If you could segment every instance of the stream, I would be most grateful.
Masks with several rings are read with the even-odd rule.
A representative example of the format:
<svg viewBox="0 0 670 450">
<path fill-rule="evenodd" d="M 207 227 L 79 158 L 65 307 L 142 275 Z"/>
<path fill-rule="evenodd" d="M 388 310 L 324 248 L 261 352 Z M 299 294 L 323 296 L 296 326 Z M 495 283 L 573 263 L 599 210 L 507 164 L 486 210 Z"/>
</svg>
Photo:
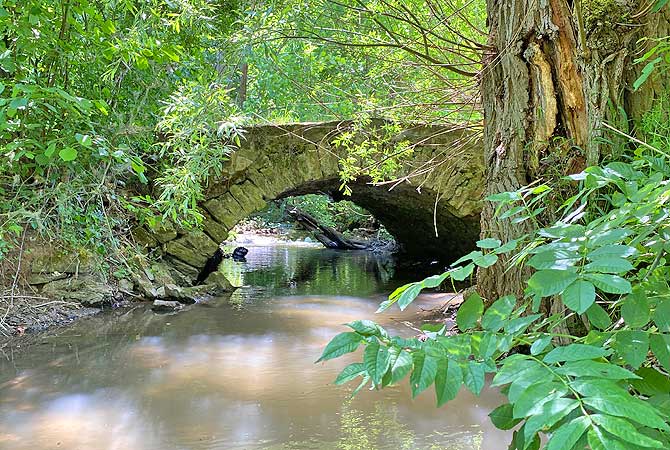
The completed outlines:
<svg viewBox="0 0 670 450">
<path fill-rule="evenodd" d="M 508 434 L 495 429 L 486 415 L 503 401 L 499 393 L 486 389 L 479 398 L 463 390 L 455 400 L 436 410 L 433 387 L 412 400 L 407 380 L 396 386 L 379 391 L 364 390 L 350 400 L 355 383 L 339 387 L 331 384 L 341 369 L 360 356 L 352 355 L 322 364 L 314 364 L 328 340 L 346 328 L 341 325 L 355 319 L 372 318 L 393 332 L 409 336 L 416 333 L 400 322 L 414 318 L 417 305 L 402 313 L 396 309 L 375 317 L 376 306 L 394 288 L 413 277 L 396 273 L 391 257 L 361 252 L 339 252 L 317 248 L 275 245 L 266 247 L 251 247 L 245 263 L 224 262 L 232 282 L 244 286 L 231 296 L 191 306 L 176 314 L 156 314 L 146 306 L 108 311 L 42 338 L 28 351 L 0 355 L 0 448 L 8 450 L 74 450 L 265 449 L 269 450 L 328 449 L 354 450 L 399 449 L 500 450 L 507 448 Z"/>
</svg>

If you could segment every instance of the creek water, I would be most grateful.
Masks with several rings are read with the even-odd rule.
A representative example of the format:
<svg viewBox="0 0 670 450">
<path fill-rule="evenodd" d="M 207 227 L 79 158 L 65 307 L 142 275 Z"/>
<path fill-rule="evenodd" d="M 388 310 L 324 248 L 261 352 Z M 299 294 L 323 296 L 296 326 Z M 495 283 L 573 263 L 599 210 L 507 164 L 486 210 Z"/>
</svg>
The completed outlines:
<svg viewBox="0 0 670 450">
<path fill-rule="evenodd" d="M 400 323 L 416 315 L 411 311 L 373 315 L 377 305 L 390 290 L 403 282 L 389 258 L 365 253 L 346 253 L 307 247 L 272 246 L 251 248 L 246 263 L 224 262 L 231 279 L 245 286 L 229 297 L 191 306 L 176 315 L 156 314 L 146 307 L 109 311 L 43 338 L 28 351 L 5 355 L 0 361 L 0 448 L 10 450 L 76 449 L 89 450 L 250 449 L 340 449 L 344 450 L 401 449 L 497 450 L 507 448 L 508 435 L 493 428 L 486 414 L 503 400 L 497 392 L 486 390 L 478 398 L 465 391 L 444 407 L 436 409 L 432 387 L 412 401 L 407 381 L 382 391 L 364 390 L 349 401 L 354 386 L 334 386 L 332 382 L 341 369 L 360 356 L 354 355 L 322 364 L 314 364 L 326 343 L 352 319 L 373 318 L 394 332 L 410 336 L 415 332 Z"/>
</svg>

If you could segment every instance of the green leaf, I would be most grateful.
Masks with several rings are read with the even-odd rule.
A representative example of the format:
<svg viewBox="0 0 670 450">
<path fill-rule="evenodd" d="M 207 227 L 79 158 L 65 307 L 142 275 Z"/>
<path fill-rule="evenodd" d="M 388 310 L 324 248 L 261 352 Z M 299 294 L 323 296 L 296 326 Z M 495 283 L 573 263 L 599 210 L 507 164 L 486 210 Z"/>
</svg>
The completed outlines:
<svg viewBox="0 0 670 450">
<path fill-rule="evenodd" d="M 576 280 L 563 291 L 562 295 L 563 303 L 570 309 L 577 312 L 578 314 L 582 314 L 585 312 L 594 304 L 596 295 L 594 285 L 588 281 L 582 280 Z"/>
<path fill-rule="evenodd" d="M 656 0 L 656 1 L 650 13 L 654 13 L 654 14 L 658 12 L 667 4 L 669 0 Z M 644 80 L 639 84 L 641 85 L 644 81 Z M 636 82 L 637 84 L 637 79 Z"/>
<path fill-rule="evenodd" d="M 383 312 L 396 302 L 401 302 L 402 304 L 401 310 L 414 300 L 421 291 L 422 288 L 420 283 L 410 283 L 399 287 L 389 295 L 389 299 L 381 303 L 377 311 L 377 313 Z"/>
<path fill-rule="evenodd" d="M 473 251 L 461 257 L 457 260 L 451 264 L 451 267 L 454 267 L 462 263 L 467 261 L 471 261 L 475 256 L 481 256 L 483 252 L 479 251 Z"/>
<path fill-rule="evenodd" d="M 533 415 L 541 412 L 542 405 L 547 402 L 564 396 L 568 390 L 564 384 L 551 381 L 547 383 L 543 381 L 532 385 L 525 389 L 514 403 L 513 412 L 513 416 L 520 419 L 530 415 Z"/>
<path fill-rule="evenodd" d="M 636 254 L 637 250 L 633 247 L 625 245 L 617 244 L 610 245 L 606 245 L 598 248 L 588 253 L 587 258 L 591 261 L 609 257 L 616 257 L 625 258 Z"/>
<path fill-rule="evenodd" d="M 632 380 L 631 385 L 639 392 L 644 395 L 652 396 L 661 395 L 667 396 L 670 391 L 670 378 L 664 374 L 653 368 L 647 367 L 642 367 L 635 372 L 641 379 Z"/>
<path fill-rule="evenodd" d="M 592 230 L 592 233 L 588 237 L 587 246 L 594 249 L 606 245 L 619 243 L 628 236 L 632 234 L 631 230 L 624 228 L 614 228 L 606 231 Z"/>
<path fill-rule="evenodd" d="M 462 303 L 458 310 L 456 320 L 458 326 L 461 331 L 464 331 L 474 327 L 479 319 L 482 315 L 484 306 L 482 298 L 476 293 L 472 293 L 464 303 Z"/>
<path fill-rule="evenodd" d="M 528 418 L 524 426 L 524 432 L 526 440 L 528 440 L 539 431 L 548 429 L 552 427 L 571 412 L 579 406 L 579 401 L 575 399 L 562 397 L 550 400 L 542 405 L 538 413 Z"/>
<path fill-rule="evenodd" d="M 411 285 L 408 289 L 404 290 L 397 298 L 397 303 L 400 310 L 404 310 L 409 304 L 411 304 L 422 291 L 422 287 L 420 283 L 416 283 Z"/>
<path fill-rule="evenodd" d="M 496 387 L 508 384 L 519 378 L 521 376 L 527 371 L 538 368 L 545 369 L 537 362 L 529 359 L 524 355 L 518 354 L 505 358 L 502 367 L 497 372 L 491 384 L 492 387 Z"/>
<path fill-rule="evenodd" d="M 411 374 L 410 378 L 410 382 L 412 394 L 412 398 L 414 398 L 433 383 L 436 377 L 438 364 L 437 358 L 431 356 L 422 351 L 411 353 L 414 365 L 414 369 Z"/>
<path fill-rule="evenodd" d="M 636 428 L 627 420 L 617 417 L 604 414 L 594 414 L 590 416 L 592 420 L 602 427 L 608 432 L 624 441 L 645 447 L 658 448 L 664 448 L 664 445 L 660 442 L 654 439 L 648 437 L 638 432 Z"/>
<path fill-rule="evenodd" d="M 472 261 L 476 265 L 483 268 L 488 268 L 495 264 L 498 260 L 498 256 L 493 253 L 487 253 L 489 254 L 479 255 L 475 256 Z"/>
<path fill-rule="evenodd" d="M 388 348 L 376 341 L 367 345 L 364 352 L 364 364 L 367 372 L 375 386 L 380 386 L 383 377 L 390 366 L 391 360 Z"/>
<path fill-rule="evenodd" d="M 446 367 L 444 367 L 444 362 L 441 362 L 436 375 L 435 382 L 435 386 L 437 401 L 437 407 L 440 407 L 449 401 L 454 399 L 458 393 L 463 382 L 463 376 L 461 368 L 457 363 L 451 360 L 446 360 Z"/>
<path fill-rule="evenodd" d="M 530 348 L 531 355 L 537 355 L 542 353 L 552 341 L 552 335 L 544 335 L 544 336 L 534 341 Z"/>
<path fill-rule="evenodd" d="M 491 421 L 497 429 L 504 430 L 509 430 L 515 427 L 522 420 L 513 417 L 512 412 L 513 408 L 511 404 L 507 403 L 499 406 L 492 411 L 489 415 Z"/>
<path fill-rule="evenodd" d="M 472 262 L 466 266 L 458 268 L 448 273 L 454 281 L 462 281 L 469 277 L 473 273 L 475 266 Z"/>
<path fill-rule="evenodd" d="M 625 273 L 633 269 L 633 265 L 626 259 L 618 257 L 613 257 L 602 257 L 594 260 L 583 268 L 588 272 L 597 272 L 617 274 Z"/>
<path fill-rule="evenodd" d="M 383 336 L 388 337 L 388 333 L 380 326 L 374 322 L 369 320 L 359 320 L 351 322 L 346 325 L 351 328 L 358 333 L 363 336 Z"/>
<path fill-rule="evenodd" d="M 511 313 L 516 305 L 516 297 L 509 295 L 501 298 L 495 302 L 487 309 L 482 318 L 482 327 L 486 330 L 495 332 L 501 329 L 505 321 L 508 320 Z"/>
<path fill-rule="evenodd" d="M 92 144 L 91 137 L 88 135 L 83 135 L 79 133 L 75 133 L 75 138 L 78 143 L 84 147 L 89 148 L 90 148 Z"/>
<path fill-rule="evenodd" d="M 670 371 L 670 335 L 664 334 L 652 334 L 650 338 L 650 346 L 652 351 L 656 357 L 658 361 L 666 370 Z"/>
<path fill-rule="evenodd" d="M 647 333 L 642 331 L 623 330 L 616 333 L 616 338 L 612 345 L 612 346 L 616 351 L 624 360 L 628 364 L 637 369 L 646 359 L 649 348 L 649 337 Z"/>
<path fill-rule="evenodd" d="M 361 382 L 352 393 L 351 396 L 351 398 L 355 397 L 356 394 L 370 381 L 370 377 L 367 375 L 366 374 Z"/>
<path fill-rule="evenodd" d="M 476 242 L 477 247 L 484 249 L 493 249 L 497 248 L 501 246 L 501 242 L 499 239 L 491 238 L 485 238 L 487 239 L 483 239 Z"/>
<path fill-rule="evenodd" d="M 45 156 L 49 158 L 50 158 L 54 155 L 56 148 L 56 144 L 55 142 L 51 142 L 47 147 L 47 148 L 44 153 Z"/>
<path fill-rule="evenodd" d="M 557 250 L 544 251 L 537 253 L 528 260 L 527 264 L 534 268 L 539 270 L 548 269 L 553 269 L 562 270 L 573 266 L 581 260 L 580 255 L 575 251 L 556 249 Z"/>
<path fill-rule="evenodd" d="M 665 301 L 659 302 L 656 308 L 653 315 L 653 320 L 656 325 L 661 332 L 670 332 L 670 301 Z"/>
<path fill-rule="evenodd" d="M 510 334 L 515 334 L 523 331 L 531 324 L 542 316 L 541 314 L 533 314 L 531 315 L 525 316 L 514 319 L 505 324 L 505 331 Z"/>
<path fill-rule="evenodd" d="M 334 382 L 337 386 L 348 382 L 356 378 L 356 377 L 365 375 L 366 371 L 363 363 L 352 363 L 343 369 L 338 376 Z"/>
<path fill-rule="evenodd" d="M 337 335 L 328 343 L 321 356 L 316 362 L 326 361 L 343 355 L 355 351 L 362 341 L 361 336 L 353 332 L 345 332 Z"/>
<path fill-rule="evenodd" d="M 553 432 L 550 437 L 545 448 L 547 450 L 572 450 L 574 445 L 577 443 L 587 429 L 590 423 L 587 417 L 579 417 L 563 425 Z"/>
<path fill-rule="evenodd" d="M 472 333 L 472 351 L 474 356 L 479 359 L 487 359 L 493 356 L 498 348 L 498 338 L 496 334 L 490 333 L 484 333 L 480 335 L 479 333 Z M 481 339 L 477 339 L 480 337 L 481 335 Z"/>
<path fill-rule="evenodd" d="M 634 82 L 633 86 L 636 91 L 640 88 L 653 72 L 655 68 L 655 65 L 662 61 L 663 59 L 662 57 L 658 57 L 645 65 L 641 72 L 640 76 Z M 668 0 L 657 0 L 655 5 L 654 10 L 659 11 Z"/>
<path fill-rule="evenodd" d="M 470 360 L 465 366 L 464 373 L 464 383 L 469 390 L 476 395 L 479 395 L 484 386 L 485 382 L 485 364 Z"/>
<path fill-rule="evenodd" d="M 408 305 L 412 303 L 420 293 L 422 290 L 422 286 L 419 284 L 414 284 L 406 290 L 401 294 L 397 301 L 399 307 L 401 311 L 405 309 Z"/>
<path fill-rule="evenodd" d="M 496 202 L 507 202 L 519 200 L 522 198 L 520 193 L 515 191 L 510 192 L 503 192 L 489 195 L 486 198 L 487 201 Z"/>
<path fill-rule="evenodd" d="M 422 281 L 421 282 L 421 286 L 424 288 L 434 288 L 438 287 L 442 284 L 449 274 L 447 273 L 442 273 L 444 274 L 431 276 L 426 278 Z"/>
<path fill-rule="evenodd" d="M 622 443 L 618 440 L 606 434 L 601 430 L 597 427 L 593 427 L 588 433 L 588 443 L 591 449 L 592 450 L 629 450 L 626 445 Z"/>
<path fill-rule="evenodd" d="M 59 153 L 59 156 L 63 161 L 68 162 L 75 160 L 77 158 L 78 154 L 77 150 L 71 147 L 66 147 L 62 149 L 61 149 Z"/>
<path fill-rule="evenodd" d="M 511 240 L 509 241 L 498 248 L 494 250 L 494 253 L 499 255 L 502 254 L 509 252 L 515 249 L 517 249 L 516 248 L 518 244 L 518 240 Z"/>
<path fill-rule="evenodd" d="M 601 330 L 607 329 L 612 323 L 612 321 L 607 312 L 598 304 L 594 303 L 586 312 L 587 317 L 591 324 L 595 327 Z"/>
<path fill-rule="evenodd" d="M 588 397 L 617 396 L 628 399 L 632 397 L 626 388 L 622 387 L 623 383 L 617 380 L 599 379 L 595 379 L 588 377 L 578 377 L 569 382 L 569 383 L 572 388 L 583 396 Z"/>
<path fill-rule="evenodd" d="M 616 365 L 610 363 L 598 362 L 590 360 L 584 360 L 580 361 L 573 361 L 567 362 L 555 370 L 557 374 L 579 377 L 591 377 L 615 380 L 632 379 L 638 379 L 639 377 L 628 370 Z"/>
<path fill-rule="evenodd" d="M 628 395 L 608 394 L 595 397 L 586 397 L 582 399 L 585 404 L 603 413 L 626 418 L 647 426 L 668 431 L 669 429 L 665 421 L 653 407 L 638 398 Z"/>
<path fill-rule="evenodd" d="M 550 363 L 570 361 L 577 361 L 594 359 L 608 355 L 608 351 L 604 348 L 581 344 L 571 344 L 569 345 L 555 348 L 544 357 L 543 361 L 546 363 Z"/>
<path fill-rule="evenodd" d="M 584 274 L 584 277 L 590 281 L 599 289 L 604 292 L 614 294 L 629 294 L 632 290 L 632 285 L 625 279 L 616 275 L 606 274 L 599 274 L 593 273 L 591 274 Z"/>
<path fill-rule="evenodd" d="M 549 269 L 538 271 L 532 275 L 528 282 L 528 287 L 535 293 L 543 297 L 554 295 L 560 293 L 577 279 L 577 274 L 573 271 Z"/>
<path fill-rule="evenodd" d="M 24 98 L 15 98 L 10 101 L 9 108 L 13 110 L 17 110 L 24 109 L 28 104 L 28 99 Z"/>
<path fill-rule="evenodd" d="M 639 328 L 645 326 L 650 319 L 650 307 L 647 300 L 646 294 L 641 290 L 634 290 L 632 294 L 626 296 L 623 300 L 621 308 L 621 315 L 628 326 L 635 328 Z"/>
<path fill-rule="evenodd" d="M 382 381 L 382 386 L 392 385 L 403 379 L 410 371 L 413 363 L 412 356 L 405 350 L 393 347 L 388 350 L 391 356 L 391 361 L 390 366 Z"/>
<path fill-rule="evenodd" d="M 507 450 L 540 450 L 541 441 L 538 434 L 532 435 L 530 440 L 526 438 L 525 423 L 517 430 L 513 431 L 512 437 L 512 441 L 509 446 Z"/>
</svg>

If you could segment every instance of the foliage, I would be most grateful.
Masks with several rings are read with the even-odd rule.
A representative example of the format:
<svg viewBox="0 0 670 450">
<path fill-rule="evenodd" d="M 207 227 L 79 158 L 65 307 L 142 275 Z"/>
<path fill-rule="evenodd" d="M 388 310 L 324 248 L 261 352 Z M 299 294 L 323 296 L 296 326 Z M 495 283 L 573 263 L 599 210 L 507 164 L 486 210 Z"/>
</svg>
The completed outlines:
<svg viewBox="0 0 670 450">
<path fill-rule="evenodd" d="M 234 116 L 235 111 L 225 89 L 216 85 L 204 85 L 200 82 L 191 82 L 181 87 L 172 95 L 164 111 L 164 116 L 158 124 L 158 130 L 170 137 L 161 144 L 161 160 L 166 164 L 156 181 L 161 193 L 155 204 L 170 219 L 182 226 L 194 226 L 203 218 L 197 209 L 197 203 L 204 198 L 204 189 L 210 176 L 219 175 L 227 158 L 241 142 L 243 131 L 239 126 L 242 119 Z"/>
<path fill-rule="evenodd" d="M 377 389 L 396 383 L 408 375 L 414 397 L 434 384 L 438 407 L 454 397 L 462 385 L 478 395 L 485 385 L 487 372 L 495 374 L 491 385 L 501 387 L 509 402 L 490 413 L 494 425 L 505 430 L 515 429 L 510 449 L 540 448 L 542 434 L 547 435 L 546 449 L 601 449 L 668 448 L 670 345 L 670 307 L 668 203 L 670 176 L 670 154 L 643 144 L 627 162 L 613 162 L 601 167 L 591 167 L 569 179 L 579 183 L 579 191 L 560 207 L 561 219 L 544 228 L 536 221 L 553 187 L 542 185 L 494 195 L 488 199 L 499 204 L 498 215 L 516 222 L 534 221 L 536 231 L 508 244 L 489 238 L 478 241 L 479 249 L 463 257 L 446 273 L 398 288 L 380 307 L 380 312 L 396 303 L 404 310 L 424 288 L 438 287 L 445 280 L 462 280 L 471 277 L 476 267 L 488 267 L 496 263 L 500 254 L 511 253 L 513 263 L 529 266 L 536 270 L 526 283 L 524 298 L 506 296 L 486 302 L 475 293 L 469 296 L 459 310 L 456 321 L 461 334 L 450 335 L 444 328 L 425 327 L 426 340 L 392 337 L 381 326 L 369 321 L 358 321 L 347 324 L 353 330 L 336 336 L 326 347 L 319 361 L 331 359 L 364 346 L 363 362 L 350 364 L 338 377 L 337 384 L 362 377 L 358 390 L 369 383 Z"/>
<path fill-rule="evenodd" d="M 369 118 L 362 117 L 358 120 L 353 122 L 351 129 L 342 133 L 335 138 L 333 142 L 336 147 L 344 149 L 347 156 L 340 161 L 340 179 L 342 183 L 340 188 L 345 195 L 351 195 L 351 190 L 348 184 L 364 175 L 370 178 L 373 183 L 377 183 L 388 180 L 400 167 L 402 160 L 413 154 L 413 149 L 406 141 L 394 142 L 394 138 L 402 131 L 398 123 L 385 122 L 380 127 Z"/>
<path fill-rule="evenodd" d="M 231 37 L 236 45 L 229 49 L 248 65 L 248 82 L 245 112 L 274 121 L 296 121 L 334 119 L 347 119 L 362 114 L 370 117 L 409 120 L 463 120 L 478 116 L 478 95 L 474 77 L 480 66 L 480 52 L 485 42 L 484 2 L 439 2 L 382 0 L 333 2 L 328 0 L 277 0 L 269 3 L 249 3 L 241 12 L 242 29 Z M 239 63 L 231 69 L 239 71 Z"/>
<path fill-rule="evenodd" d="M 151 194 L 150 167 L 158 158 L 176 173 L 182 164 L 196 171 L 206 169 L 193 161 L 196 157 L 181 147 L 189 144 L 181 133 L 171 143 L 172 135 L 159 149 L 153 145 L 159 140 L 153 130 L 163 115 L 163 101 L 183 94 L 189 80 L 202 82 L 215 76 L 212 34 L 232 24 L 223 13 L 214 18 L 214 12 L 229 11 L 229 2 L 221 0 L 133 1 L 110 2 L 55 0 L 4 0 L 0 6 L 0 149 L 5 157 L 0 164 L 0 241 L 0 257 L 12 238 L 26 226 L 67 245 L 89 248 L 101 252 L 115 248 L 117 237 L 126 229 L 127 213 L 149 219 L 157 213 L 173 214 L 168 202 L 155 202 Z M 127 199 L 122 189 L 129 183 L 141 185 L 134 192 L 143 190 L 148 194 Z M 165 189 L 162 200 L 174 198 L 168 175 L 163 181 Z M 181 123 L 171 122 L 170 132 L 187 129 L 184 116 Z M 190 184 L 186 195 L 197 198 L 197 189 Z M 163 122 L 167 124 L 171 119 L 169 110 Z"/>
<path fill-rule="evenodd" d="M 670 67 L 670 35 L 664 37 L 655 39 L 645 38 L 641 39 L 642 44 L 648 42 L 653 46 L 639 58 L 635 60 L 635 64 L 640 64 L 645 63 L 640 75 L 633 85 L 635 90 L 639 89 L 652 75 L 658 77 L 664 75 Z"/>
<path fill-rule="evenodd" d="M 273 203 L 264 211 L 256 215 L 267 223 L 292 221 L 288 214 L 288 209 L 297 208 L 315 218 L 320 224 L 334 228 L 339 231 L 346 231 L 374 225 L 374 219 L 366 210 L 347 200 L 343 200 L 335 202 L 326 195 L 318 194 L 309 194 L 301 196 L 297 196 L 279 200 Z"/>
</svg>

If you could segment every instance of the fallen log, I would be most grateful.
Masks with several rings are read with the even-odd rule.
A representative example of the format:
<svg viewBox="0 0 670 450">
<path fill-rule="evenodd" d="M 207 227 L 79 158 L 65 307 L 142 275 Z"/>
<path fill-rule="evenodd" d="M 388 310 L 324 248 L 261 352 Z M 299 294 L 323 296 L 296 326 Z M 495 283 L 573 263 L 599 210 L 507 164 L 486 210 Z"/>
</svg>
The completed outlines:
<svg viewBox="0 0 670 450">
<path fill-rule="evenodd" d="M 369 248 L 370 244 L 364 241 L 349 239 L 331 227 L 320 224 L 315 218 L 297 208 L 294 208 L 288 211 L 292 218 L 301 226 L 306 230 L 313 233 L 315 238 L 327 248 L 345 250 L 363 250 Z"/>
</svg>

